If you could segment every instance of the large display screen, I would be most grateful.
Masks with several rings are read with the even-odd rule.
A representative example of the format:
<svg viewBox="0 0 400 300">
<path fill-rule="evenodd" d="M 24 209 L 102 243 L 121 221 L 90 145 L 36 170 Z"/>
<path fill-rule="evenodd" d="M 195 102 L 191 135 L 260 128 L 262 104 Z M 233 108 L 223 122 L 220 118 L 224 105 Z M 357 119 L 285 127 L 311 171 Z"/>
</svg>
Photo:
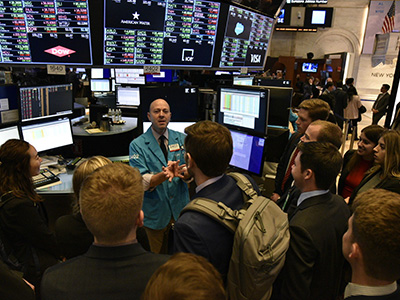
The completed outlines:
<svg viewBox="0 0 400 300">
<path fill-rule="evenodd" d="M 0 63 L 46 64 L 79 64 L 88 65 L 92 64 L 92 60 L 89 17 L 88 8 L 88 0 L 29 1 L 23 0 L 16 1 L 1 1 L 0 14 Z"/>
<path fill-rule="evenodd" d="M 213 57 L 220 9 L 221 3 L 210 1 L 173 1 L 167 0 L 159 1 L 149 0 L 145 1 L 119 0 L 105 0 L 104 55 L 104 65 L 136 66 L 149 65 L 174 66 L 205 67 L 212 67 Z"/>
<path fill-rule="evenodd" d="M 230 5 L 227 20 L 224 36 L 223 46 L 220 59 L 219 68 L 236 68 L 240 67 L 257 68 L 262 68 L 265 62 L 268 48 L 273 27 L 274 19 L 264 15 L 232 5 Z"/>
</svg>

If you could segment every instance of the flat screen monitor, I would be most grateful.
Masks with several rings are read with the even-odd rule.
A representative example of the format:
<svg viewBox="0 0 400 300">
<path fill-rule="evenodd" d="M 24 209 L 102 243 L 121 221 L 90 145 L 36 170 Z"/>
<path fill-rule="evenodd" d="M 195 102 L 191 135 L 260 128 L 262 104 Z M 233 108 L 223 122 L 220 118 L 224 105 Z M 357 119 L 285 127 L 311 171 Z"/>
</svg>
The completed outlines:
<svg viewBox="0 0 400 300">
<path fill-rule="evenodd" d="M 61 84 L 59 85 L 53 85 L 33 87 L 22 87 L 19 89 L 20 99 L 21 121 L 23 122 L 32 120 L 52 117 L 56 116 L 72 114 L 73 106 L 73 91 L 72 84 Z"/>
<path fill-rule="evenodd" d="M 104 49 L 103 64 L 107 66 L 135 66 L 152 65 L 182 67 L 212 67 L 221 3 L 213 1 L 184 1 L 178 2 L 166 0 L 158 1 L 126 1 L 104 0 Z"/>
<path fill-rule="evenodd" d="M 255 79 L 256 85 L 263 86 L 268 86 L 285 87 L 291 87 L 291 80 L 283 79 L 274 79 L 260 78 Z"/>
<path fill-rule="evenodd" d="M 268 121 L 269 97 L 269 90 L 262 87 L 244 87 L 237 86 L 233 87 L 220 87 L 218 95 L 218 102 L 219 106 L 218 115 L 218 123 L 222 124 L 231 129 L 241 130 L 262 135 L 266 134 L 267 123 Z"/>
<path fill-rule="evenodd" d="M 0 123 L 5 124 L 19 121 L 18 104 L 18 87 L 15 85 L 4 85 L 0 87 Z"/>
<path fill-rule="evenodd" d="M 233 80 L 233 84 L 236 85 L 246 85 L 250 86 L 253 85 L 254 76 L 245 76 L 247 77 L 241 76 L 234 76 Z"/>
<path fill-rule="evenodd" d="M 126 84 L 143 85 L 147 82 L 145 82 L 144 70 L 142 69 L 117 69 L 119 68 L 115 69 L 115 75 L 116 83 L 119 84 Z"/>
<path fill-rule="evenodd" d="M 314 63 L 304 62 L 302 65 L 302 72 L 312 73 L 316 73 L 318 69 L 318 63 Z"/>
<path fill-rule="evenodd" d="M 140 104 L 140 91 L 139 87 L 126 87 L 118 86 L 117 91 L 117 105 L 122 106 L 139 106 Z"/>
<path fill-rule="evenodd" d="M 142 116 L 143 120 L 147 120 L 147 115 L 151 102 L 157 99 L 164 99 L 169 103 L 172 116 L 171 121 L 199 121 L 199 95 L 197 86 L 181 87 L 166 87 L 144 86 L 140 88 L 140 96 Z"/>
<path fill-rule="evenodd" d="M 22 125 L 21 129 L 23 140 L 28 142 L 35 147 L 38 152 L 46 151 L 73 144 L 73 139 L 72 130 L 69 118 L 65 118 L 59 120 L 43 122 L 29 125 Z"/>
<path fill-rule="evenodd" d="M 273 29 L 274 19 L 265 15 L 248 10 L 234 5 L 230 5 L 227 19 L 219 65 L 220 68 L 239 68 L 243 67 L 261 69 L 265 63 L 271 35 Z"/>
<path fill-rule="evenodd" d="M 273 127 L 288 128 L 289 124 L 289 119 L 290 109 L 292 101 L 293 90 L 292 88 L 282 87 L 266 86 L 265 88 L 269 89 L 270 93 L 270 97 L 268 117 L 268 127 Z"/>
<path fill-rule="evenodd" d="M 241 169 L 254 174 L 258 176 L 262 175 L 264 163 L 264 158 L 265 138 L 256 136 L 248 133 L 230 130 L 232 136 L 233 144 L 233 154 L 230 163 L 231 166 Z"/>
<path fill-rule="evenodd" d="M 304 27 L 309 27 L 313 28 L 320 27 L 331 27 L 333 14 L 333 8 L 308 7 L 307 7 L 305 12 L 304 21 Z"/>
<path fill-rule="evenodd" d="M 172 130 L 180 132 L 184 134 L 185 134 L 184 130 L 188 127 L 196 123 L 194 122 L 171 122 L 168 124 L 168 128 Z M 146 132 L 149 128 L 151 126 L 151 122 L 143 122 L 143 132 Z"/>
<path fill-rule="evenodd" d="M 5 128 L 0 128 L 0 146 L 10 139 L 20 139 L 20 135 L 19 130 L 17 125 Z"/>
<path fill-rule="evenodd" d="M 1 13 L 1 31 L 0 48 L 1 50 L 0 63 L 15 64 L 35 64 L 92 65 L 91 36 L 89 14 L 88 0 L 31 1 L 22 0 L 20 1 L 3 1 Z"/>
<path fill-rule="evenodd" d="M 92 92 L 107 92 L 111 91 L 110 79 L 91 79 L 90 82 L 90 87 Z"/>
</svg>

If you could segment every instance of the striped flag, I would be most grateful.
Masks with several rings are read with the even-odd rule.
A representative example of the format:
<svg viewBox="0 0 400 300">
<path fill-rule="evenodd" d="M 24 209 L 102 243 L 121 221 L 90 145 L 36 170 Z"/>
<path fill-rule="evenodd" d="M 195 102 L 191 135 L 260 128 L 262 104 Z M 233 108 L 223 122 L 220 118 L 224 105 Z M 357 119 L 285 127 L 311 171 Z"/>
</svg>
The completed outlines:
<svg viewBox="0 0 400 300">
<path fill-rule="evenodd" d="M 384 22 L 383 20 L 382 32 L 385 33 L 392 32 L 394 29 L 395 8 L 395 0 L 394 0 L 388 12 L 385 17 Z"/>
</svg>

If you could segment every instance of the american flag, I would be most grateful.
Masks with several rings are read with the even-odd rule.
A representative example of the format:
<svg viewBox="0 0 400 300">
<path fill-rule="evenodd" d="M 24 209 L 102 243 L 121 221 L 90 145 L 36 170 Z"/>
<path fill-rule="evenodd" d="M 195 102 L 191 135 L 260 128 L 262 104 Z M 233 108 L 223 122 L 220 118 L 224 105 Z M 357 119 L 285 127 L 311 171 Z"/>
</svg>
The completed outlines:
<svg viewBox="0 0 400 300">
<path fill-rule="evenodd" d="M 383 20 L 382 32 L 385 33 L 392 32 L 394 29 L 395 8 L 395 0 L 394 0 L 388 12 L 385 17 L 384 22 Z"/>
</svg>

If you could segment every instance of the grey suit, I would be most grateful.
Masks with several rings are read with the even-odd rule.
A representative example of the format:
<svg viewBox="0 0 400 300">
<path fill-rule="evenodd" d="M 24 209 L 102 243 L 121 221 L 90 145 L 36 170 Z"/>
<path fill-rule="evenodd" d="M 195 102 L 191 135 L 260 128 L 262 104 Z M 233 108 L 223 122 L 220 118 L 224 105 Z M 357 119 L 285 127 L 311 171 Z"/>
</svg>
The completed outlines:
<svg viewBox="0 0 400 300">
<path fill-rule="evenodd" d="M 102 300 L 135 299 L 139 300 L 145 288 L 148 281 L 156 269 L 167 261 L 169 257 L 168 255 L 153 254 L 144 250 L 139 243 L 113 247 L 104 247 L 92 245 L 86 254 L 76 257 L 56 266 L 49 268 L 45 273 L 42 280 L 42 300 Z"/>
<path fill-rule="evenodd" d="M 379 110 L 378 111 L 378 112 L 374 114 L 373 115 L 373 120 L 372 124 L 378 124 L 379 120 L 385 115 L 387 108 L 389 104 L 390 96 L 390 94 L 386 92 L 387 93 L 381 94 L 379 94 L 376 101 L 374 102 L 373 109 Z"/>
</svg>

